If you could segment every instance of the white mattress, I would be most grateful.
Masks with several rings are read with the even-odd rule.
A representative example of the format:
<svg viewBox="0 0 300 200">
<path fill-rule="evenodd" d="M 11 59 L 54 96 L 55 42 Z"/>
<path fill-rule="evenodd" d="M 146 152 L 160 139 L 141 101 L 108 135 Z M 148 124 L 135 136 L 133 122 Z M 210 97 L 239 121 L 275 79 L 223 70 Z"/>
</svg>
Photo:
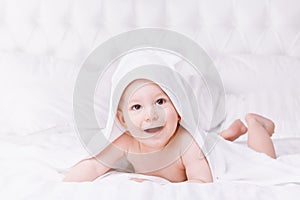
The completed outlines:
<svg viewBox="0 0 300 200">
<path fill-rule="evenodd" d="M 93 182 L 84 182 L 78 183 L 62 182 L 64 174 L 68 168 L 88 155 L 80 143 L 76 134 L 70 127 L 56 127 L 44 131 L 25 136 L 9 135 L 0 137 L 0 158 L 1 162 L 0 173 L 1 178 L 0 183 L 1 188 L 0 193 L 1 199 L 111 199 L 184 199 L 250 199 L 296 199 L 300 192 L 300 185 L 291 184 L 276 186 L 259 186 L 255 184 L 244 183 L 231 181 L 205 184 L 191 183 L 169 183 L 165 180 L 155 177 L 146 177 L 153 180 L 139 183 L 129 179 L 133 177 L 139 177 L 143 175 L 112 172 L 97 179 Z M 288 165 L 300 166 L 300 138 L 291 138 L 289 139 L 278 139 L 274 140 L 277 153 L 280 161 L 284 162 Z M 245 145 L 242 141 L 240 145 Z"/>
</svg>

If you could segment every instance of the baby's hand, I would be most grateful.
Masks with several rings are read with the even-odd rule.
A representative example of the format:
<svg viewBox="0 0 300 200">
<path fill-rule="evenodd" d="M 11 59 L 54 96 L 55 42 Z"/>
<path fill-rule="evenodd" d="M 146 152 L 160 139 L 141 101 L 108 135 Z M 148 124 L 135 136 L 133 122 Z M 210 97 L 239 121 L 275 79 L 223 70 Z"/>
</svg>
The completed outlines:
<svg viewBox="0 0 300 200">
<path fill-rule="evenodd" d="M 151 181 L 152 180 L 141 178 L 131 178 L 129 179 L 137 182 Z"/>
<path fill-rule="evenodd" d="M 140 183 L 147 181 L 157 183 L 161 185 L 164 185 L 168 183 L 168 182 L 166 179 L 164 183 L 161 179 L 161 181 L 150 180 L 152 179 L 140 178 L 133 177 L 128 180 L 132 180 Z"/>
</svg>

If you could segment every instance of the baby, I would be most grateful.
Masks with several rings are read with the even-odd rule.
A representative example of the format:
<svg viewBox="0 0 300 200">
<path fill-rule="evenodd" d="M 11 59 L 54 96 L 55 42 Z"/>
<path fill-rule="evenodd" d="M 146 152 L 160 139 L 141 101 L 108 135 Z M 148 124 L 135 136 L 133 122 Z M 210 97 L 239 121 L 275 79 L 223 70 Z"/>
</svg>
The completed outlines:
<svg viewBox="0 0 300 200">
<path fill-rule="evenodd" d="M 126 131 L 110 145 L 97 155 L 95 157 L 83 160 L 73 167 L 65 177 L 64 181 L 92 181 L 109 171 L 114 164 L 116 162 L 125 156 L 132 165 L 136 173 L 160 177 L 168 180 L 172 182 L 182 182 L 187 181 L 194 182 L 207 183 L 213 181 L 212 175 L 209 164 L 198 144 L 196 143 L 191 134 L 184 129 L 180 124 L 181 118 L 169 97 L 156 83 L 146 79 L 137 79 L 130 83 L 123 92 L 116 115 L 118 121 Z M 248 131 L 248 146 L 256 151 L 264 153 L 273 158 L 276 157 L 272 141 L 270 138 L 274 131 L 274 125 L 272 121 L 256 114 L 247 114 L 245 118 L 248 126 L 248 128 L 238 119 L 226 130 L 219 134 L 226 140 L 232 141 Z M 165 162 L 167 156 L 174 157 L 169 162 Z M 145 181 L 142 179 L 134 179 L 137 181 Z M 112 147 L 117 147 L 117 151 Z"/>
</svg>

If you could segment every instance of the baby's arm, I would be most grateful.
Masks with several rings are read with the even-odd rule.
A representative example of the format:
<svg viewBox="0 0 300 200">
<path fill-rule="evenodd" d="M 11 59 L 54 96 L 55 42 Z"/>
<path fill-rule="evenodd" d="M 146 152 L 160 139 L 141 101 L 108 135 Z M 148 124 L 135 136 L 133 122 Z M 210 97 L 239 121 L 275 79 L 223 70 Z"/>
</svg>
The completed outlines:
<svg viewBox="0 0 300 200">
<path fill-rule="evenodd" d="M 204 155 L 202 151 L 196 143 L 194 140 L 191 145 L 182 156 L 183 163 L 185 167 L 188 182 L 196 182 L 205 183 L 212 182 L 212 176 L 208 162 Z"/>
<path fill-rule="evenodd" d="M 75 182 L 92 181 L 106 172 L 110 169 L 110 168 L 97 161 L 97 159 L 93 157 L 93 158 L 86 159 L 81 161 L 77 164 L 70 170 L 66 176 L 63 181 L 71 182 Z"/>
<path fill-rule="evenodd" d="M 72 168 L 71 169 L 67 174 L 63 181 L 74 182 L 92 181 L 96 179 L 98 177 L 104 174 L 113 166 L 115 162 L 121 158 L 123 156 L 128 144 L 127 141 L 127 137 L 122 135 L 106 148 L 95 157 L 87 159 L 85 159 L 81 161 Z"/>
</svg>

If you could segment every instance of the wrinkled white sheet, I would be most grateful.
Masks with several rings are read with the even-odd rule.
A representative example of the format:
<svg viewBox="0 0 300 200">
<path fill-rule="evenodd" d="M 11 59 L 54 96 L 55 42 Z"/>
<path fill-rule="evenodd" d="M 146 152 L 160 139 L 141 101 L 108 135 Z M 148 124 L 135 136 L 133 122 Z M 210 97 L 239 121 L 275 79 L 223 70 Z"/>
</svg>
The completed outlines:
<svg viewBox="0 0 300 200">
<path fill-rule="evenodd" d="M 130 180 L 131 177 L 139 177 L 140 175 L 121 173 L 114 173 L 100 177 L 93 182 L 72 183 L 68 182 L 62 182 L 66 169 L 88 155 L 80 142 L 75 131 L 68 127 L 55 127 L 55 128 L 39 132 L 26 136 L 16 136 L 12 135 L 2 136 L 0 140 L 0 158 L 1 162 L 0 167 L 0 199 L 94 199 L 160 199 L 224 199 L 298 199 L 300 192 L 300 185 L 294 184 L 285 184 L 274 186 L 260 186 L 254 183 L 247 183 L 231 181 L 216 182 L 207 184 L 191 183 L 168 183 L 164 180 L 159 178 L 153 178 L 153 181 L 148 181 L 140 183 Z M 289 165 L 300 166 L 300 139 L 292 138 L 290 139 L 278 139 L 274 141 L 279 160 Z"/>
</svg>

